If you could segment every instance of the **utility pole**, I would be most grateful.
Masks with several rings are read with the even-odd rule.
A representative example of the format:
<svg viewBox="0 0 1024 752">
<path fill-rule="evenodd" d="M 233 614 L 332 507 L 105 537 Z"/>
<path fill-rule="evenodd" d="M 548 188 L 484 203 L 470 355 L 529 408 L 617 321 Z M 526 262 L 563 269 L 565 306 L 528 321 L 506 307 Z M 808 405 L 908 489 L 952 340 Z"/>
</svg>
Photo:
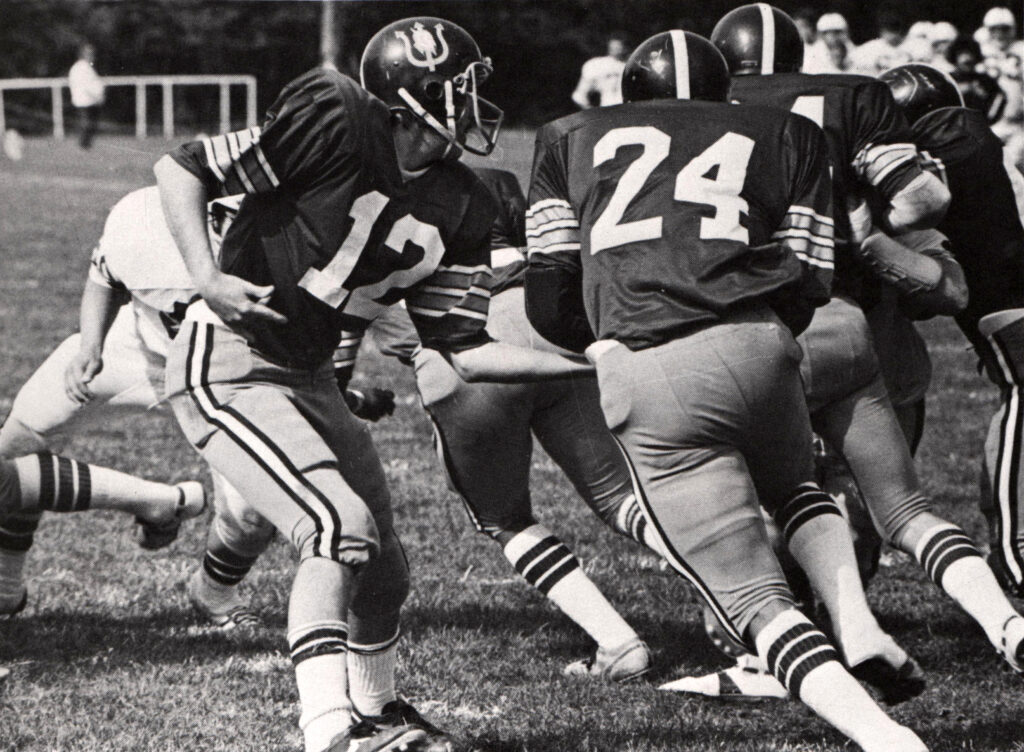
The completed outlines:
<svg viewBox="0 0 1024 752">
<path fill-rule="evenodd" d="M 338 46 L 338 40 L 336 26 L 336 5 L 334 0 L 321 0 L 321 35 L 320 46 L 322 67 L 337 70 Z"/>
</svg>

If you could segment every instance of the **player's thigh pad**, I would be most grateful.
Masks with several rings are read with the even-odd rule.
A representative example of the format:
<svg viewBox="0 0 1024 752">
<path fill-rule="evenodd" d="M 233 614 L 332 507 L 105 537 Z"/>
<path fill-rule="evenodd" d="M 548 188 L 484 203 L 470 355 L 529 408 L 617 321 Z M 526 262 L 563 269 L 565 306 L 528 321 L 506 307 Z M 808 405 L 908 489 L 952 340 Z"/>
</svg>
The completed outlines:
<svg viewBox="0 0 1024 752">
<path fill-rule="evenodd" d="M 812 412 L 824 405 L 846 396 L 868 383 L 879 370 L 866 318 L 858 306 L 841 297 L 835 297 L 826 305 L 816 310 L 810 325 L 797 340 L 803 350 L 803 357 L 800 367 L 807 402 Z"/>
<path fill-rule="evenodd" d="M 336 387 L 331 395 L 325 390 L 328 380 L 313 382 L 310 373 L 280 368 L 260 359 L 238 335 L 217 326 L 188 323 L 173 343 L 168 360 L 167 378 L 170 401 L 185 435 L 211 465 L 266 519 L 293 543 L 301 557 L 318 556 L 353 565 L 363 564 L 379 550 L 378 529 L 369 505 L 345 479 L 336 454 L 311 419 L 331 401 L 345 405 Z M 383 486 L 383 473 L 373 450 L 354 444 L 351 448 L 351 463 L 372 459 L 360 487 Z M 385 488 L 375 501 L 382 503 L 389 518 L 390 510 Z M 350 477 L 358 476 L 357 467 L 345 466 Z"/>
<path fill-rule="evenodd" d="M 613 522 L 621 504 L 632 496 L 634 489 L 620 450 L 606 426 L 600 404 L 600 396 L 596 378 L 575 378 L 538 384 L 537 405 L 532 420 L 533 430 L 539 442 L 556 464 L 563 470 L 585 502 L 606 522 Z"/>
<path fill-rule="evenodd" d="M 461 497 L 476 528 L 487 533 L 521 529 L 532 522 L 529 486 L 532 440 L 530 425 L 536 385 L 513 385 L 463 382 L 459 383 L 446 397 L 425 405 L 435 428 L 435 445 L 450 488 Z M 422 393 L 433 393 L 436 384 L 432 379 L 447 381 L 449 372 L 459 378 L 441 356 L 425 350 L 425 367 L 417 369 L 417 384 Z"/>
</svg>

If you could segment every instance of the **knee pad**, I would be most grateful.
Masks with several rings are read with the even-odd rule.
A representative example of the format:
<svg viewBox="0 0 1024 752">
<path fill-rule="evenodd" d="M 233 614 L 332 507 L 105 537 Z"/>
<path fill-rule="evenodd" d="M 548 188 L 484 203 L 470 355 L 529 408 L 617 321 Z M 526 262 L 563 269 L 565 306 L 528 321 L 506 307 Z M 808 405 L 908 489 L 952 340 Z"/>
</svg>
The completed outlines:
<svg viewBox="0 0 1024 752">
<path fill-rule="evenodd" d="M 397 614 L 407 597 L 410 589 L 409 567 L 403 547 L 393 529 L 389 529 L 381 536 L 380 553 L 360 569 L 358 576 L 358 587 L 349 609 L 357 619 L 372 620 L 376 614 Z"/>
</svg>

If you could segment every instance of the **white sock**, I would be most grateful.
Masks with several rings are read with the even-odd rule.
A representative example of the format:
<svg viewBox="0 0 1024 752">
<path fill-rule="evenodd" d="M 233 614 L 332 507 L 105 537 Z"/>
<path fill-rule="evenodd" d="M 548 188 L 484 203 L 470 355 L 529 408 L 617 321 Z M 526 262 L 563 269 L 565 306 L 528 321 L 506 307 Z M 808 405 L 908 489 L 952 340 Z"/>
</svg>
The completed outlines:
<svg viewBox="0 0 1024 752">
<path fill-rule="evenodd" d="M 351 709 L 347 688 L 347 624 L 337 621 L 322 621 L 308 624 L 290 631 L 288 636 L 302 711 L 299 722 L 305 741 L 305 752 L 322 752 L 336 736 L 344 732 L 353 725 Z"/>
<path fill-rule="evenodd" d="M 993 573 L 972 542 L 960 528 L 952 524 L 942 523 L 928 530 L 920 539 L 915 547 L 914 554 L 931 578 L 971 616 L 984 630 L 990 642 L 998 648 L 1001 640 L 1003 624 L 1017 613 L 1004 594 Z"/>
<path fill-rule="evenodd" d="M 198 576 L 194 576 L 192 581 L 196 584 L 196 595 L 202 604 L 213 613 L 220 614 L 225 614 L 238 606 L 247 604 L 246 600 L 242 598 L 239 592 L 239 585 L 228 585 L 213 580 L 205 570 L 201 568 L 198 571 Z"/>
<path fill-rule="evenodd" d="M 821 632 L 797 609 L 788 609 L 777 616 L 759 632 L 755 639 L 759 655 L 765 660 L 770 670 L 787 688 L 792 696 L 804 703 L 823 719 L 867 750 L 909 750 L 914 748 L 903 745 L 907 730 L 892 721 L 878 706 L 861 686 L 843 667 L 836 651 Z M 880 743 L 886 740 L 900 740 L 900 746 L 886 747 Z"/>
<path fill-rule="evenodd" d="M 380 715 L 385 705 L 397 699 L 395 680 L 398 634 L 390 640 L 376 645 L 358 645 L 350 642 L 347 663 L 348 668 L 349 696 L 355 709 L 363 715 Z"/>
<path fill-rule="evenodd" d="M 525 579 L 547 597 L 594 639 L 601 648 L 612 649 L 638 638 L 636 633 L 615 610 L 581 568 L 578 561 L 569 549 L 542 525 L 536 524 L 515 535 L 504 547 L 505 556 Z"/>
</svg>

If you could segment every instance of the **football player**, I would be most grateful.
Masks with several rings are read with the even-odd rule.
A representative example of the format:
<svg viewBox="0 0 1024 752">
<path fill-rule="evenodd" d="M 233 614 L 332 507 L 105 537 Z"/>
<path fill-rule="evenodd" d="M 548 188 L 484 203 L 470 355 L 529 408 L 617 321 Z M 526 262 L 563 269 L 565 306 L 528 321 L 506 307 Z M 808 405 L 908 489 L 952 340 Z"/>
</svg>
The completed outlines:
<svg viewBox="0 0 1024 752">
<path fill-rule="evenodd" d="M 916 666 L 874 621 L 861 589 L 847 527 L 837 505 L 814 484 L 810 425 L 799 377 L 800 350 L 792 336 L 829 297 L 833 247 L 832 194 L 822 131 L 802 117 L 767 108 L 729 105 L 726 62 L 710 42 L 690 32 L 672 31 L 653 36 L 634 51 L 623 75 L 624 106 L 573 115 L 550 123 L 538 132 L 527 221 L 531 239 L 525 298 L 530 321 L 544 337 L 596 361 L 603 413 L 630 466 L 640 501 L 671 565 L 694 585 L 736 639 L 757 652 L 789 691 L 866 750 L 924 750 L 916 734 L 888 718 L 844 667 L 838 652 L 798 609 L 767 539 L 759 504 L 770 511 L 833 617 L 847 666 L 889 669 L 886 681 L 899 682 Z"/>
<path fill-rule="evenodd" d="M 567 545 L 533 516 L 529 479 L 534 437 L 570 479 L 581 496 L 605 523 L 620 533 L 654 546 L 633 492 L 630 477 L 618 449 L 603 422 L 594 378 L 579 378 L 532 384 L 466 383 L 436 351 L 421 348 L 406 311 L 396 305 L 373 323 L 374 340 L 381 351 L 414 367 L 420 398 L 433 423 L 436 449 L 451 489 L 460 496 L 475 528 L 496 541 L 515 570 L 590 635 L 599 646 L 593 657 L 566 666 L 565 673 L 627 682 L 650 669 L 650 651 L 588 577 Z M 476 172 L 497 199 L 500 210 L 492 232 L 490 259 L 493 273 L 487 331 L 499 341 L 558 352 L 533 331 L 526 319 L 522 282 L 526 267 L 525 198 L 514 175 L 504 170 L 476 168 Z M 335 362 L 351 368 L 362 338 L 344 335 Z"/>
<path fill-rule="evenodd" d="M 64 340 L 22 387 L 0 432 L 0 457 L 11 457 L 51 449 L 60 438 L 102 420 L 123 417 L 155 407 L 162 401 L 164 364 L 171 340 L 178 329 L 183 311 L 196 294 L 163 217 L 158 190 L 155 186 L 133 191 L 117 202 L 108 215 L 100 241 L 94 249 L 81 305 L 80 332 Z M 188 584 L 189 599 L 202 614 L 220 628 L 253 627 L 260 620 L 232 586 L 241 580 L 273 536 L 273 527 L 241 502 L 236 491 L 214 472 L 215 516 L 209 530 L 203 568 L 194 574 Z M 15 542 L 0 535 L 0 582 L 6 595 L 0 592 L 0 613 L 25 591 L 20 572 L 40 514 L 32 511 L 18 517 L 21 535 Z M 210 240 L 216 247 L 238 208 L 237 196 L 209 203 Z M 379 418 L 389 406 L 377 389 L 365 393 L 346 392 L 346 399 L 361 418 Z"/>
<path fill-rule="evenodd" d="M 418 748 L 451 749 L 451 741 L 394 694 L 394 671 L 400 609 L 408 590 L 408 566 L 395 531 L 383 471 L 366 427 L 351 415 L 334 381 L 331 357 L 342 329 L 361 330 L 388 306 L 404 298 L 424 346 L 441 351 L 463 378 L 505 381 L 544 380 L 593 371 L 588 364 L 556 354 L 527 350 L 491 340 L 485 332 L 489 294 L 489 235 L 495 208 L 485 185 L 451 157 L 463 148 L 485 154 L 492 149 L 502 113 L 477 93 L 492 68 L 468 33 L 444 19 L 421 17 L 390 23 L 369 40 L 361 61 L 362 86 L 334 70 L 313 70 L 284 87 L 260 127 L 185 144 L 160 160 L 155 169 L 168 224 L 202 299 L 190 305 L 168 355 L 167 395 L 187 437 L 256 510 L 290 540 L 300 559 L 289 602 L 288 637 L 302 709 L 300 721 L 307 752 Z M 216 263 L 205 226 L 206 204 L 212 195 L 246 193 Z"/>
<path fill-rule="evenodd" d="M 990 561 L 1006 588 L 1018 595 L 1024 595 L 1024 509 L 1020 499 L 1023 484 L 1021 469 L 1023 452 L 1020 435 L 1024 425 L 1020 396 L 1024 367 L 1024 232 L 998 137 L 993 134 L 983 113 L 963 107 L 957 85 L 940 71 L 924 64 L 913 64 L 889 70 L 880 77 L 890 88 L 911 124 L 913 138 L 930 167 L 945 178 L 953 198 L 948 212 L 937 228 L 950 238 L 953 254 L 963 267 L 969 292 L 969 304 L 955 320 L 976 351 L 987 376 L 1001 391 L 1001 407 L 990 423 L 983 459 L 984 497 L 981 505 L 990 523 L 992 546 Z"/>
<path fill-rule="evenodd" d="M 906 231 L 941 216 L 946 204 L 931 188 L 911 201 L 905 195 L 913 184 L 928 186 L 935 179 L 919 168 L 912 143 L 895 141 L 910 134 L 890 95 L 871 78 L 798 73 L 803 57 L 796 26 L 784 12 L 763 3 L 732 10 L 716 26 L 711 38 L 730 64 L 733 98 L 800 111 L 799 100 L 820 99 L 817 111 L 834 155 L 835 200 L 845 206 L 858 178 L 872 185 L 889 208 L 879 214 L 890 232 L 903 231 L 904 243 L 845 221 L 845 232 L 837 246 L 837 258 L 856 255 L 870 274 L 877 275 L 906 296 L 907 304 L 929 314 L 953 315 L 968 305 L 963 273 L 951 258 L 943 236 L 933 230 Z M 915 557 L 931 578 L 979 623 L 996 649 L 1015 670 L 1020 671 L 1024 660 L 1024 622 L 1007 601 L 981 555 L 962 529 L 935 515 L 917 479 L 907 441 L 889 401 L 865 316 L 853 297 L 867 286 L 855 284 L 854 259 L 837 265 L 836 292 L 798 340 L 804 352 L 801 370 L 814 430 L 846 460 L 874 520 L 890 544 Z M 857 166 L 881 160 L 872 151 L 910 153 L 910 159 L 893 159 L 884 179 Z M 903 201 L 902 226 L 893 224 L 893 211 Z"/>
</svg>

